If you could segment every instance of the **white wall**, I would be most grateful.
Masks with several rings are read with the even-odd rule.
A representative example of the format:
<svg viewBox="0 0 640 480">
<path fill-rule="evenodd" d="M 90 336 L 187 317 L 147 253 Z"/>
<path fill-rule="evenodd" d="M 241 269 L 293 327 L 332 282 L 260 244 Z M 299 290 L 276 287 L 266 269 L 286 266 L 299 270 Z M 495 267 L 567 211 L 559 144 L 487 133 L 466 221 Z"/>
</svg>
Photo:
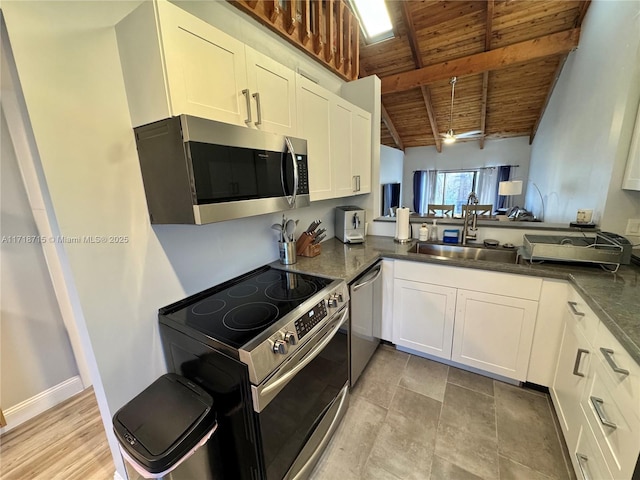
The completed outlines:
<svg viewBox="0 0 640 480">
<path fill-rule="evenodd" d="M 2 289 L 0 300 L 0 397 L 0 403 L 5 411 L 77 375 L 78 371 L 52 285 L 41 244 L 36 242 L 27 243 L 25 239 L 39 235 L 20 173 L 16 156 L 7 127 L 4 110 L 0 116 L 0 176 L 1 208 L 0 219 L 3 240 L 0 246 L 0 282 Z M 22 240 L 12 241 L 14 235 Z"/>
<path fill-rule="evenodd" d="M 401 183 L 403 179 L 404 151 L 383 145 L 380 145 L 380 184 L 393 183 Z"/>
<path fill-rule="evenodd" d="M 166 371 L 157 326 L 157 309 L 162 306 L 276 259 L 278 254 L 274 231 L 269 228 L 281 215 L 275 214 L 203 226 L 150 226 L 113 26 L 140 2 L 29 2 L 4 0 L 3 9 L 33 129 L 61 232 L 64 236 L 105 235 L 127 236 L 129 242 L 117 244 L 67 244 L 66 249 L 90 341 L 102 382 L 96 385 L 96 392 L 114 459 L 119 459 L 110 419 L 117 409 Z M 352 203 L 349 198 L 319 203 L 291 214 L 305 227 L 314 218 L 322 218 L 329 237 L 333 236 L 333 206 Z M 193 2 L 190 8 L 227 18 L 239 15 L 225 3 Z M 265 40 L 276 59 L 290 57 L 295 49 L 276 39 L 282 45 L 278 48 Z M 229 23 L 244 29 L 245 20 L 236 19 Z M 120 459 L 116 463 L 120 475 L 126 475 Z M 329 88 L 330 73 L 324 80 Z"/>
<path fill-rule="evenodd" d="M 577 208 L 594 209 L 594 219 L 603 229 L 624 233 L 626 218 L 640 215 L 640 194 L 636 192 L 624 192 L 620 190 L 621 180 L 640 94 L 639 48 L 640 44 L 640 1 L 593 0 L 584 20 L 578 49 L 569 56 L 549 103 L 532 146 L 530 179 L 538 183 L 546 202 L 546 221 L 565 223 L 575 220 Z M 530 191 L 528 197 L 536 194 Z"/>
<path fill-rule="evenodd" d="M 528 179 L 529 163 L 531 148 L 528 143 L 528 137 L 516 137 L 518 138 L 496 139 L 485 141 L 484 149 L 479 149 L 479 142 L 460 142 L 450 145 L 443 145 L 442 153 L 438 153 L 435 147 L 410 147 L 405 150 L 403 174 L 402 195 L 402 205 L 413 207 L 413 172 L 417 170 L 440 169 L 444 170 L 451 169 L 476 168 L 485 166 L 508 165 L 519 165 L 518 169 L 512 170 L 512 178 Z M 517 196 L 511 201 L 515 205 L 523 205 L 521 197 Z M 526 192 L 526 181 L 523 185 L 524 194 Z"/>
</svg>

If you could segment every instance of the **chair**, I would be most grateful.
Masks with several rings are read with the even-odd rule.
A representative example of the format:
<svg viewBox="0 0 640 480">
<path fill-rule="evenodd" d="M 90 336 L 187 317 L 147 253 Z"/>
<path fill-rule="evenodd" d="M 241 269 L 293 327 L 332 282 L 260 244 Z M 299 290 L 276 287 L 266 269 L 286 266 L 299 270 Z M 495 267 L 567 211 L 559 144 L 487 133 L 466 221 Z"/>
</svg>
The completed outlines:
<svg viewBox="0 0 640 480">
<path fill-rule="evenodd" d="M 427 214 L 437 216 L 437 211 L 441 211 L 442 218 L 447 216 L 452 217 L 455 206 L 454 204 L 446 205 L 432 204 L 428 204 Z"/>
<path fill-rule="evenodd" d="M 478 204 L 474 205 L 462 205 L 462 209 L 463 217 L 467 215 L 467 212 L 476 213 L 476 215 L 487 215 L 491 216 L 493 211 L 493 204 L 488 204 L 482 205 Z"/>
</svg>

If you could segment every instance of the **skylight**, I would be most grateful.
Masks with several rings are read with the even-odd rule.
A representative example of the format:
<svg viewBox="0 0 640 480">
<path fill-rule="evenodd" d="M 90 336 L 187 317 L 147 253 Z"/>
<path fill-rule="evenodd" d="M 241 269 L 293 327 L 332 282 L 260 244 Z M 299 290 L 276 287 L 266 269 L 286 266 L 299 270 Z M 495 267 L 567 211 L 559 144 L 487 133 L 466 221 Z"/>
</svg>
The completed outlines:
<svg viewBox="0 0 640 480">
<path fill-rule="evenodd" d="M 393 37 L 393 28 L 387 8 L 384 0 L 350 0 L 360 21 L 361 28 L 365 37 L 366 43 L 375 43 Z"/>
</svg>

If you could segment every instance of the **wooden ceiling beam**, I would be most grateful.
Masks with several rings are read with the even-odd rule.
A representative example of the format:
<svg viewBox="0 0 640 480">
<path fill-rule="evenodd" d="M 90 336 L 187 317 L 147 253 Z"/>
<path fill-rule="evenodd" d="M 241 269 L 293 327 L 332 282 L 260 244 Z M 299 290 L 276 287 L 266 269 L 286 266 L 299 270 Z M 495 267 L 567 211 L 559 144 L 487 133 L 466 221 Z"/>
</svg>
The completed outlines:
<svg viewBox="0 0 640 480">
<path fill-rule="evenodd" d="M 387 111 L 383 104 L 381 106 L 381 114 L 382 120 L 386 126 L 390 133 L 396 145 L 400 150 L 404 151 L 405 149 L 404 144 Z"/>
<path fill-rule="evenodd" d="M 418 69 L 423 67 L 422 57 L 420 51 L 415 31 L 415 26 L 412 19 L 409 8 L 409 2 L 404 1 L 402 9 L 403 18 L 407 31 L 408 39 L 415 65 Z M 430 88 L 425 85 L 421 85 L 421 91 L 428 117 L 434 139 L 437 152 L 442 153 L 442 142 L 440 136 L 435 113 L 432 102 Z"/>
<path fill-rule="evenodd" d="M 382 95 L 405 91 L 455 76 L 459 77 L 482 73 L 486 71 L 501 69 L 529 61 L 568 53 L 577 47 L 579 41 L 580 29 L 576 28 L 569 30 L 544 36 L 488 51 L 424 67 L 420 69 L 388 76 L 381 79 L 382 86 L 381 91 Z"/>
<path fill-rule="evenodd" d="M 483 74 L 483 80 L 482 91 L 480 127 L 481 133 L 479 142 L 480 150 L 484 148 L 486 124 L 487 101 L 488 95 L 489 71 L 485 71 Z M 485 51 L 490 51 L 492 38 L 492 28 L 494 5 L 495 4 L 494 0 L 487 0 L 486 22 L 485 37 Z"/>
</svg>

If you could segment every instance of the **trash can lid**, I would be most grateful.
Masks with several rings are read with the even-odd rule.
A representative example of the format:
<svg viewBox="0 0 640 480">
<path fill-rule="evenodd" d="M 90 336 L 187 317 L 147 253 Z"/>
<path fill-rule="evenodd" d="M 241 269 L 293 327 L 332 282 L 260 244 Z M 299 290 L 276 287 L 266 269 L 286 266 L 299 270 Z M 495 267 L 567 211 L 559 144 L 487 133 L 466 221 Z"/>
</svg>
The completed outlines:
<svg viewBox="0 0 640 480">
<path fill-rule="evenodd" d="M 152 473 L 164 472 L 177 462 L 195 446 L 212 429 L 216 422 L 213 399 L 205 390 L 183 377 L 172 373 L 162 376 L 115 413 L 113 420 L 114 430 L 123 449 L 142 466 Z"/>
</svg>

